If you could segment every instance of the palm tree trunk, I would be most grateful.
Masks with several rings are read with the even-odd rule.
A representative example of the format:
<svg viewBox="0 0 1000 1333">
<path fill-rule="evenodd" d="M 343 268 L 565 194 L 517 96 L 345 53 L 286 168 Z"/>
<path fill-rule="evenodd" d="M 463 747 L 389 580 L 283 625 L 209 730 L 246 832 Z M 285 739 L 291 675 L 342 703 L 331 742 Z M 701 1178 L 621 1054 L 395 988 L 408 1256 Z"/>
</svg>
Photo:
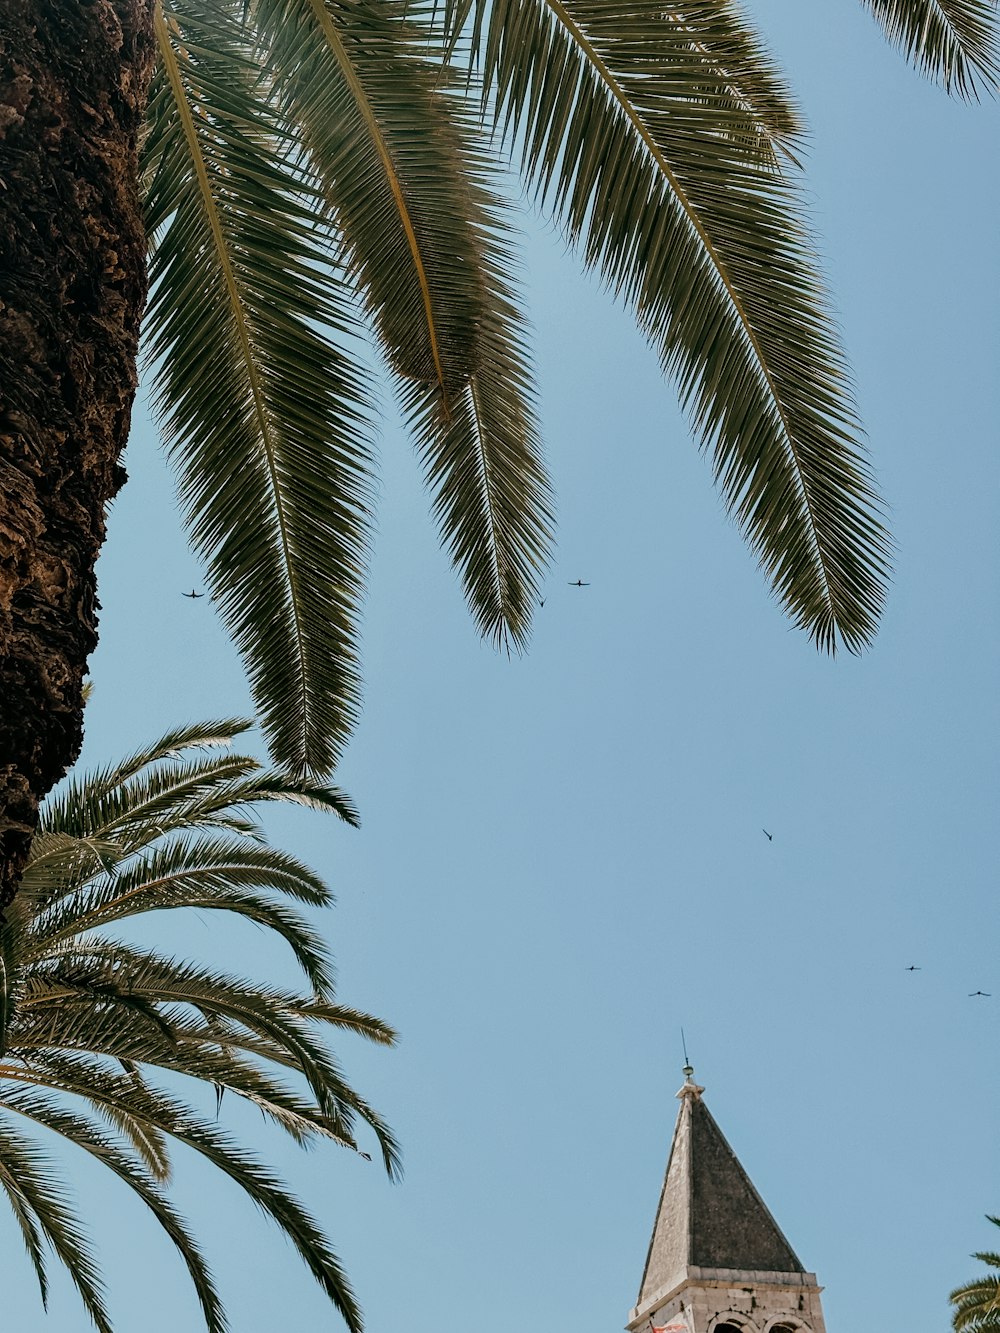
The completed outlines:
<svg viewBox="0 0 1000 1333">
<path fill-rule="evenodd" d="M 39 802 L 77 757 L 82 737 L 82 683 L 88 656 L 96 644 L 95 562 L 105 535 L 105 508 L 126 477 L 118 461 L 125 443 L 136 382 L 135 359 L 145 288 L 145 244 L 138 185 L 137 147 L 153 60 L 152 0 L 0 0 L 0 913 L 15 894 L 35 826 Z"/>
</svg>

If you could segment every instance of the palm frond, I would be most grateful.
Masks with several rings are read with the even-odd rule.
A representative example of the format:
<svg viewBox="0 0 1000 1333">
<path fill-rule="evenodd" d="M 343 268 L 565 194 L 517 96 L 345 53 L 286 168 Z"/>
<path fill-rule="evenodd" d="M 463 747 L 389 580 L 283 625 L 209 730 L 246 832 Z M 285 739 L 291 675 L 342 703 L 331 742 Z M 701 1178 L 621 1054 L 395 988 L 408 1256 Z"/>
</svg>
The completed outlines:
<svg viewBox="0 0 1000 1333">
<path fill-rule="evenodd" d="M 525 648 L 554 526 L 551 493 L 542 457 L 534 410 L 535 395 L 524 338 L 523 321 L 510 280 L 517 267 L 513 256 L 494 235 L 482 256 L 483 276 L 491 295 L 478 332 L 479 364 L 463 389 L 452 398 L 447 410 L 440 397 L 417 383 L 402 386 L 402 403 L 414 432 L 434 502 L 434 511 L 443 540 L 463 580 L 467 599 L 481 632 L 499 645 Z M 484 215 L 483 233 L 491 236 L 490 214 Z"/>
<path fill-rule="evenodd" d="M 36 899 L 43 895 L 51 896 L 93 876 L 111 870 L 126 854 L 121 844 L 109 838 L 78 836 L 61 832 L 41 831 L 35 835 L 30 866 L 30 885 Z"/>
<path fill-rule="evenodd" d="M 207 7 L 179 0 L 157 10 L 156 31 L 161 64 L 151 93 L 145 162 L 153 292 L 148 318 L 158 408 L 180 476 L 180 490 L 194 544 L 207 562 L 212 593 L 244 659 L 271 753 L 282 768 L 301 776 L 329 773 L 355 721 L 359 700 L 355 620 L 367 558 L 371 471 L 369 383 L 345 349 L 356 331 L 349 295 L 328 265 L 328 240 L 317 221 L 286 124 L 271 105 L 243 27 L 224 5 Z"/>
<path fill-rule="evenodd" d="M 5 1177 L 10 1176 L 15 1182 L 20 1196 L 54 1253 L 66 1268 L 87 1311 L 100 1333 L 113 1333 L 94 1253 L 78 1217 L 69 1205 L 52 1160 L 34 1143 L 15 1129 L 10 1116 L 0 1114 L 0 1153 Z M 17 1093 L 10 1103 L 4 1097 L 4 1104 L 17 1110 Z"/>
<path fill-rule="evenodd" d="M 277 1224 L 290 1240 L 318 1284 L 344 1319 L 352 1333 L 361 1333 L 363 1326 L 361 1311 L 342 1265 L 319 1226 L 276 1176 L 239 1147 L 231 1137 L 178 1108 L 171 1131 L 175 1138 L 195 1150 L 242 1188 L 263 1213 Z"/>
<path fill-rule="evenodd" d="M 82 838 L 93 825 L 102 826 L 101 819 L 94 820 L 90 811 L 101 808 L 101 801 L 121 788 L 144 769 L 153 767 L 163 760 L 173 760 L 186 750 L 228 748 L 237 736 L 249 730 L 253 724 L 245 719 L 225 719 L 190 725 L 170 730 L 151 744 L 132 753 L 119 762 L 88 772 L 85 776 L 73 774 L 47 798 L 42 814 L 45 832 L 61 832 Z"/>
<path fill-rule="evenodd" d="M 1000 1328 L 1000 1271 L 982 1275 L 950 1292 L 949 1301 L 953 1305 L 952 1324 L 955 1333 L 996 1333 Z M 972 1257 L 986 1264 L 994 1270 L 1000 1270 L 1000 1253 L 991 1251 L 974 1252 Z M 1000 1218 L 988 1214 L 987 1221 L 1000 1228 Z"/>
<path fill-rule="evenodd" d="M 444 541 L 462 578 L 468 602 L 482 634 L 523 647 L 552 535 L 551 501 L 534 423 L 534 396 L 521 322 L 509 283 L 509 256 L 499 239 L 494 167 L 473 150 L 476 128 L 448 73 L 430 58 L 428 26 L 417 20 L 421 7 L 398 0 L 344 4 L 336 0 L 255 0 L 253 11 L 267 38 L 288 111 L 299 125 L 341 243 L 416 432 Z"/>
<path fill-rule="evenodd" d="M 66 1068 L 65 1079 L 76 1077 L 78 1056 L 70 1060 L 64 1051 L 82 1048 L 95 1049 L 100 1036 L 100 1050 L 115 1057 L 176 1066 L 176 1046 L 184 1035 L 183 1010 L 193 1009 L 218 1028 L 218 1045 L 258 1052 L 303 1074 L 322 1113 L 349 1123 L 354 1114 L 360 1114 L 381 1137 L 387 1130 L 345 1080 L 316 1027 L 328 1020 L 323 1001 L 296 997 L 273 987 L 255 986 L 241 978 L 130 947 L 119 940 L 92 940 L 71 952 L 63 949 L 47 967 L 34 967 L 31 986 L 21 1004 L 18 1030 L 11 1040 L 12 1049 L 61 1048 L 45 1055 L 50 1072 Z M 113 1010 L 121 1034 L 96 1019 L 95 1002 Z M 389 1044 L 392 1031 L 373 1022 L 371 1035 L 358 1022 L 354 1030 Z M 331 1010 L 332 1022 L 340 1016 Z M 38 1073 L 37 1053 L 33 1070 Z"/>
<path fill-rule="evenodd" d="M 719 132 L 730 136 L 775 168 L 786 161 L 798 166 L 797 151 L 806 131 L 802 117 L 783 72 L 748 26 L 742 13 L 730 0 L 685 0 L 662 11 L 662 17 L 677 36 L 686 39 L 693 60 L 688 78 L 691 98 L 704 92 L 716 102 L 728 98 L 727 108 L 734 117 L 719 125 Z M 481 58 L 489 7 L 481 0 L 447 0 L 441 8 L 446 47 L 452 61 L 464 50 L 470 63 L 470 73 Z"/>
<path fill-rule="evenodd" d="M 162 1191 L 145 1172 L 140 1162 L 123 1151 L 92 1122 L 82 1115 L 59 1105 L 52 1099 L 25 1087 L 4 1092 L 3 1103 L 5 1107 L 60 1135 L 98 1160 L 139 1196 L 181 1255 L 196 1291 L 209 1333 L 225 1333 L 228 1327 L 223 1308 L 200 1250 L 183 1221 Z M 112 1333 L 110 1323 L 99 1323 L 88 1303 L 88 1310 L 102 1332 Z M 79 1290 L 81 1280 L 68 1259 L 59 1254 L 70 1269 Z"/>
<path fill-rule="evenodd" d="M 1000 33 L 996 0 L 862 0 L 883 30 L 890 43 L 902 52 L 912 66 L 950 93 L 969 101 L 978 100 L 982 91 L 996 93 L 1000 79 Z"/>
<path fill-rule="evenodd" d="M 709 96 L 718 97 L 722 89 L 729 93 L 730 109 L 737 114 L 737 128 L 726 127 L 736 140 L 760 155 L 761 160 L 777 167 L 784 159 L 798 166 L 797 150 L 806 132 L 802 117 L 783 72 L 753 32 L 747 27 L 745 18 L 731 0 L 691 0 L 667 10 L 667 18 L 678 32 L 687 35 L 694 53 L 707 64 Z M 697 82 L 692 80 L 692 95 L 696 94 Z"/>
<path fill-rule="evenodd" d="M 254 757 L 229 753 L 189 758 L 183 745 L 165 754 L 155 754 L 121 773 L 107 769 L 68 780 L 42 812 L 42 837 L 77 839 L 81 856 L 90 851 L 109 869 L 127 853 L 134 853 L 169 834 L 191 829 L 221 829 L 258 836 L 260 826 L 246 818 L 246 811 L 253 805 L 270 802 L 292 803 L 314 810 L 331 812 L 353 827 L 359 824 L 357 809 L 341 789 L 264 770 Z M 54 864 L 68 866 L 68 844 L 46 841 Z M 90 861 L 81 862 L 82 873 L 89 874 Z"/>
<path fill-rule="evenodd" d="M 265 38 L 288 113 L 300 127 L 310 160 L 341 233 L 347 265 L 358 278 L 389 362 L 402 377 L 435 386 L 445 403 L 464 386 L 476 364 L 476 332 L 483 305 L 475 233 L 468 214 L 469 189 L 448 104 L 435 87 L 441 72 L 425 56 L 420 39 L 399 1 L 340 3 L 336 0 L 253 0 L 251 11 Z"/>
<path fill-rule="evenodd" d="M 590 266 L 631 306 L 675 381 L 731 510 L 790 616 L 823 648 L 861 649 L 875 633 L 887 575 L 888 545 L 849 387 L 849 380 L 792 182 L 746 146 L 748 120 L 721 74 L 695 49 L 693 30 L 709 41 L 725 5 L 663 6 L 643 0 L 498 0 L 490 9 L 481 49 L 485 95 L 498 128 L 519 152 L 526 174 Z"/>
<path fill-rule="evenodd" d="M 126 1106 L 119 1104 L 104 1104 L 101 1108 L 104 1118 L 128 1143 L 147 1170 L 151 1178 L 162 1185 L 170 1179 L 171 1166 L 167 1145 L 167 1137 L 161 1128 L 149 1124 L 129 1112 Z M 140 1080 L 137 1086 L 145 1086 Z"/>
<path fill-rule="evenodd" d="M 332 899 L 323 881 L 296 858 L 271 847 L 252 816 L 259 803 L 286 799 L 344 816 L 352 807 L 336 790 L 264 771 L 253 757 L 232 754 L 189 756 L 209 736 L 226 741 L 241 725 L 188 728 L 92 776 L 77 776 L 50 804 L 23 887 L 0 926 L 3 1030 L 0 1066 L 0 1190 L 9 1200 L 45 1300 L 47 1244 L 70 1269 L 97 1327 L 109 1330 L 96 1264 L 80 1219 L 64 1197 L 58 1164 L 13 1129 L 13 1114 L 78 1146 L 116 1174 L 152 1212 L 188 1266 L 209 1331 L 224 1333 L 225 1316 L 201 1252 L 168 1197 L 171 1154 L 182 1143 L 231 1176 L 284 1231 L 353 1331 L 361 1329 L 357 1304 L 334 1252 L 318 1225 L 271 1171 L 159 1081 L 183 1093 L 212 1089 L 222 1116 L 226 1091 L 260 1109 L 267 1123 L 301 1146 L 330 1142 L 361 1153 L 355 1131 L 367 1125 L 376 1136 L 389 1178 L 399 1176 L 399 1148 L 389 1128 L 346 1079 L 327 1041 L 336 1027 L 388 1046 L 396 1036 L 384 1022 L 335 1001 L 332 966 L 322 937 L 291 903 L 322 906 Z M 204 908 L 253 922 L 291 947 L 309 982 L 301 993 L 114 938 L 109 929 L 120 920 L 138 926 L 150 912 Z"/>
<path fill-rule="evenodd" d="M 16 1161 L 13 1170 L 9 1166 L 3 1149 L 5 1137 L 0 1126 L 0 1185 L 12 1209 L 38 1282 L 43 1309 L 47 1309 L 49 1291 L 44 1237 L 38 1223 L 37 1216 L 19 1180 Z"/>
</svg>

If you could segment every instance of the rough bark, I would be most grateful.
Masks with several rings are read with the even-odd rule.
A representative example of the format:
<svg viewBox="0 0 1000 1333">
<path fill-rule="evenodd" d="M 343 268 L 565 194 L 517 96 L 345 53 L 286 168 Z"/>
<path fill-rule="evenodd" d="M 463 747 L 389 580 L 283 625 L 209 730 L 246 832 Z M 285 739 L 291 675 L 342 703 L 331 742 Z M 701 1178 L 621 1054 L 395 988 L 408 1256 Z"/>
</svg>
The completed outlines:
<svg viewBox="0 0 1000 1333">
<path fill-rule="evenodd" d="M 105 533 L 105 508 L 125 478 L 118 459 L 126 441 L 136 381 L 135 360 L 145 287 L 145 242 L 139 196 L 137 151 L 154 51 L 151 25 L 153 0 L 0 0 L 0 913 L 16 892 L 36 822 L 39 802 L 77 757 L 82 739 L 82 684 L 88 657 L 96 643 L 97 603 L 94 567 Z"/>
</svg>

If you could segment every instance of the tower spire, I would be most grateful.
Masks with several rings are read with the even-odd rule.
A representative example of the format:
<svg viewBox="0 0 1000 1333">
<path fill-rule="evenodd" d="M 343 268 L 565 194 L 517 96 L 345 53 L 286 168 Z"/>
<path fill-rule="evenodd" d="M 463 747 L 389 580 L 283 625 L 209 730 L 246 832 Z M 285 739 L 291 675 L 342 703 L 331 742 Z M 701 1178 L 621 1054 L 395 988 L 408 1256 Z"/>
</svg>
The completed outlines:
<svg viewBox="0 0 1000 1333">
<path fill-rule="evenodd" d="M 677 1333 L 753 1333 L 764 1326 L 749 1312 L 766 1305 L 769 1320 L 780 1314 L 789 1316 L 789 1325 L 776 1325 L 786 1333 L 794 1329 L 825 1333 L 816 1278 L 805 1270 L 707 1108 L 685 1048 L 684 1082 L 677 1094 L 680 1103 L 668 1163 L 637 1302 L 627 1327 L 637 1333 L 652 1326 L 677 1326 Z M 737 1296 L 736 1305 L 720 1323 L 717 1317 Z"/>
</svg>

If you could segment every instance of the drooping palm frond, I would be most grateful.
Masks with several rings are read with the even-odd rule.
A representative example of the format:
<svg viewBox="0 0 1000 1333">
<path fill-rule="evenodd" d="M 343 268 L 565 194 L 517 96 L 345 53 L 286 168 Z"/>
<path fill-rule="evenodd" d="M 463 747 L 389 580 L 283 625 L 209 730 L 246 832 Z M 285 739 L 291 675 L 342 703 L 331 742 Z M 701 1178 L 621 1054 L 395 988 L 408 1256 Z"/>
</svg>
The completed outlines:
<svg viewBox="0 0 1000 1333">
<path fill-rule="evenodd" d="M 388 364 L 396 375 L 434 495 L 435 512 L 480 630 L 502 643 L 524 647 L 552 534 L 551 499 L 534 420 L 534 392 L 515 295 L 493 164 L 476 148 L 477 126 L 447 71 L 431 57 L 428 25 L 420 20 L 420 6 L 400 0 L 255 0 L 250 9 L 269 44 L 288 113 L 301 127 L 309 158 Z"/>
<path fill-rule="evenodd" d="M 445 402 L 465 384 L 475 364 L 476 332 L 483 306 L 475 232 L 468 214 L 469 187 L 447 103 L 434 90 L 438 72 L 416 44 L 402 4 L 308 0 L 253 0 L 249 9 L 267 42 L 285 106 L 300 128 L 313 166 L 341 232 L 348 265 L 357 275 L 389 362 L 401 376 L 435 385 Z"/>
<path fill-rule="evenodd" d="M 682 4 L 667 6 L 662 15 L 676 34 L 686 36 L 694 58 L 689 86 L 691 98 L 700 95 L 698 71 L 703 68 L 708 80 L 705 91 L 716 101 L 728 95 L 727 110 L 735 116 L 718 126 L 720 134 L 730 134 L 775 166 L 783 160 L 795 162 L 798 145 L 804 134 L 804 123 L 785 77 L 730 0 L 687 0 Z M 447 0 L 442 8 L 446 44 L 451 60 L 466 47 L 473 62 L 480 58 L 489 6 L 477 0 Z"/>
<path fill-rule="evenodd" d="M 253 757 L 191 750 L 225 743 L 246 728 L 239 720 L 173 733 L 120 764 L 74 780 L 52 800 L 19 894 L 0 927 L 4 1012 L 0 1046 L 0 1189 L 10 1202 L 45 1299 L 47 1251 L 68 1266 L 96 1327 L 112 1331 L 83 1213 L 66 1195 L 59 1166 L 29 1135 L 32 1123 L 97 1158 L 143 1201 L 181 1254 L 194 1283 L 208 1329 L 224 1333 L 226 1318 L 204 1258 L 169 1195 L 170 1150 L 180 1143 L 225 1173 L 282 1229 L 351 1329 L 361 1329 L 361 1312 L 341 1266 L 322 1230 L 273 1172 L 175 1090 L 200 1085 L 214 1093 L 221 1116 L 226 1093 L 255 1105 L 269 1123 L 303 1146 L 325 1140 L 358 1151 L 358 1128 L 372 1132 L 390 1177 L 399 1173 L 399 1150 L 386 1123 L 349 1084 L 328 1044 L 335 1028 L 391 1045 L 395 1034 L 381 1021 L 335 1001 L 329 952 L 315 929 L 291 902 L 315 906 L 331 901 L 324 882 L 295 858 L 269 845 L 252 817 L 254 805 L 277 799 L 341 812 L 345 799 L 263 771 Z M 251 921 L 287 945 L 309 984 L 300 992 L 169 955 L 111 933 L 125 919 L 136 929 L 148 913 L 194 909 Z"/>
<path fill-rule="evenodd" d="M 972 1257 L 988 1265 L 993 1271 L 959 1287 L 950 1293 L 949 1299 L 954 1307 L 952 1321 L 955 1333 L 997 1333 L 1000 1328 L 1000 1252 L 981 1251 L 974 1253 Z M 988 1220 L 1000 1228 L 1000 1218 L 988 1215 Z"/>
<path fill-rule="evenodd" d="M 248 33 L 228 4 L 174 0 L 157 6 L 156 27 L 160 61 L 151 95 L 145 153 L 152 292 L 148 321 L 158 407 L 180 475 L 180 490 L 195 546 L 207 561 L 212 592 L 243 656 L 272 754 L 282 767 L 301 776 L 328 773 L 355 721 L 359 698 L 355 624 L 367 557 L 371 465 L 369 384 L 348 348 L 356 327 L 349 293 L 327 264 L 329 239 L 316 217 L 315 201 L 295 163 L 295 138 L 269 100 Z"/>
<path fill-rule="evenodd" d="M 46 1256 L 42 1239 L 69 1272 L 86 1309 L 100 1333 L 113 1333 L 97 1264 L 85 1230 L 68 1202 L 52 1160 L 31 1138 L 18 1132 L 11 1115 L 0 1112 L 0 1180 L 20 1222 L 39 1281 L 44 1305 L 47 1300 Z"/>
<path fill-rule="evenodd" d="M 141 1159 L 122 1148 L 115 1138 L 103 1132 L 94 1122 L 29 1089 L 3 1086 L 8 1079 L 16 1085 L 17 1079 L 9 1068 L 0 1064 L 0 1106 L 59 1135 L 96 1158 L 139 1197 L 168 1236 L 182 1258 L 195 1287 L 209 1333 L 226 1333 L 228 1325 L 210 1274 L 196 1242 L 156 1181 L 145 1171 Z M 98 1275 L 87 1245 L 84 1228 L 75 1212 L 64 1206 L 62 1216 L 56 1215 L 49 1221 L 39 1209 L 44 1203 L 51 1213 L 50 1199 L 59 1197 L 58 1166 L 50 1160 L 47 1174 L 38 1173 L 38 1188 L 29 1196 L 54 1252 L 69 1271 L 87 1309 L 101 1333 L 113 1333 L 104 1304 Z M 0 1137 L 0 1154 L 19 1171 L 19 1147 L 31 1140 L 19 1139 L 5 1126 Z"/>
<path fill-rule="evenodd" d="M 823 647 L 863 648 L 875 631 L 887 576 L 888 544 L 840 349 L 794 183 L 803 124 L 782 75 L 734 0 L 434 0 L 166 0 L 156 9 L 159 52 L 145 157 L 153 263 L 152 350 L 159 366 L 158 392 L 198 550 L 209 558 L 213 590 L 248 665 L 274 759 L 295 771 L 321 776 L 338 756 L 359 706 L 354 617 L 365 571 L 370 473 L 368 382 L 354 353 L 358 301 L 397 381 L 433 493 L 435 514 L 482 632 L 521 647 L 553 530 L 519 298 L 512 281 L 510 217 L 500 205 L 495 149 L 506 144 L 585 259 L 631 307 L 675 380 L 730 507 L 789 614 Z M 962 96 L 997 82 L 997 19 L 995 0 L 863 0 L 891 39 L 925 72 Z M 491 146 L 479 131 L 482 107 L 496 134 Z"/>
<path fill-rule="evenodd" d="M 728 30 L 740 27 L 734 8 L 717 0 L 664 7 L 646 0 L 497 0 L 487 12 L 479 44 L 485 94 L 496 125 L 518 152 L 526 174 L 590 265 L 630 304 L 675 379 L 729 505 L 788 612 L 823 647 L 863 648 L 875 631 L 885 587 L 887 546 L 842 356 L 792 182 L 748 143 L 748 114 L 719 61 L 706 60 L 701 46 L 717 50 Z"/>
<path fill-rule="evenodd" d="M 481 632 L 500 646 L 525 647 L 554 526 L 550 494 L 535 417 L 535 393 L 525 341 L 523 318 L 511 280 L 517 269 L 516 259 L 503 244 L 494 200 L 491 213 L 483 199 L 479 221 L 485 241 L 481 267 L 488 300 L 477 335 L 479 363 L 461 392 L 453 396 L 446 412 L 442 399 L 418 383 L 403 385 L 402 402 L 414 435 L 434 501 L 434 511 L 443 540 L 463 578 L 467 599 Z"/>
<path fill-rule="evenodd" d="M 916 69 L 950 93 L 967 100 L 978 100 L 981 91 L 996 92 L 1000 81 L 1000 45 L 997 28 L 997 0 L 861 0 L 882 28 L 891 44 L 900 50 Z"/>
</svg>

